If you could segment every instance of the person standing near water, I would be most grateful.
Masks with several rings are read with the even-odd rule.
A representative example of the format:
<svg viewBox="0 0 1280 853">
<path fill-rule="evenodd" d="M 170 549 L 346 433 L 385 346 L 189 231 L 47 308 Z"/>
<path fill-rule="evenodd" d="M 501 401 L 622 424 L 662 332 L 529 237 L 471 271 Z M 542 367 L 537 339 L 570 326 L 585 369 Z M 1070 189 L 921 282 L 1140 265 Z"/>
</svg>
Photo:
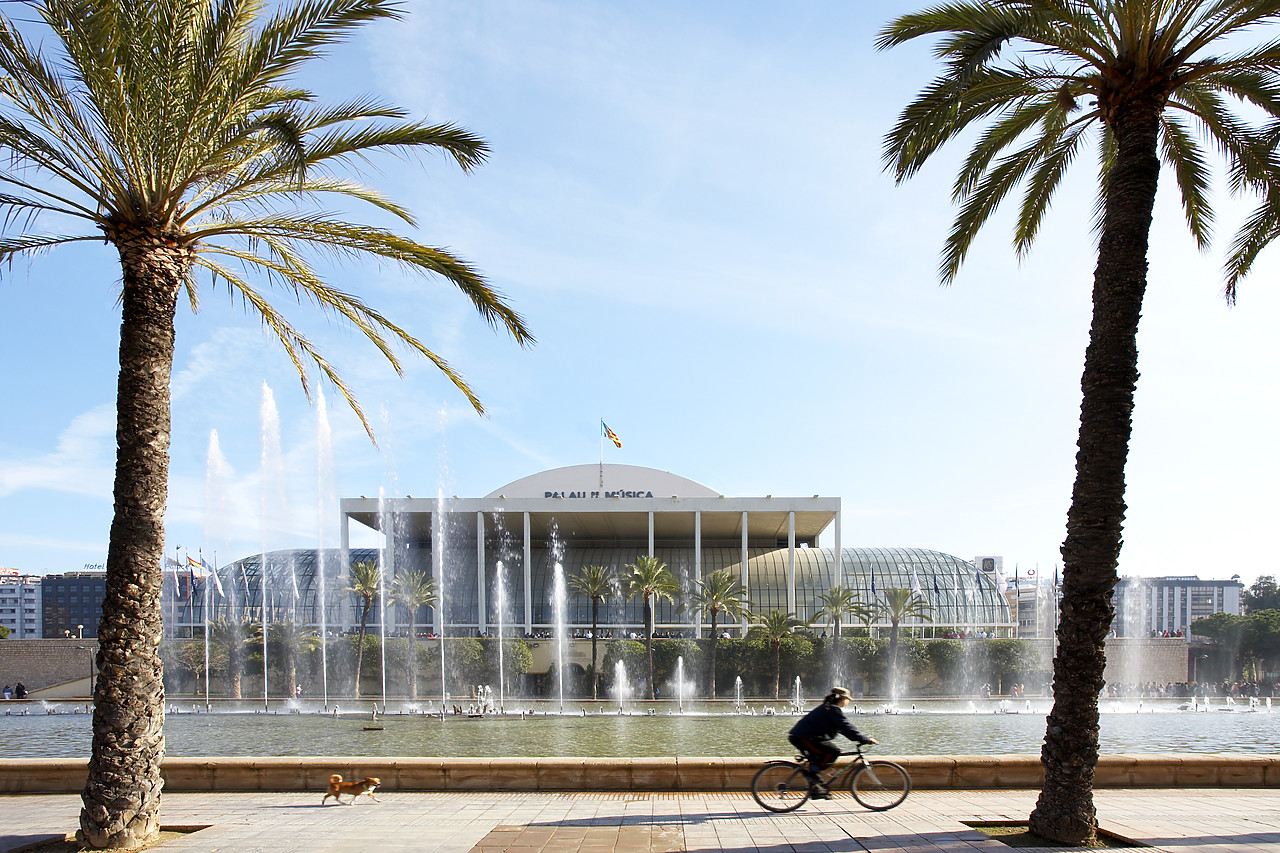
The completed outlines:
<svg viewBox="0 0 1280 853">
<path fill-rule="evenodd" d="M 841 687 L 833 687 L 821 705 L 810 711 L 793 726 L 787 739 L 810 761 L 810 769 L 807 774 L 811 783 L 811 796 L 816 799 L 827 799 L 831 796 L 821 781 L 820 772 L 830 766 L 842 751 L 834 743 L 835 736 L 842 734 L 851 741 L 861 744 L 874 744 L 878 742 L 864 735 L 850 723 L 843 709 L 852 700 L 849 691 Z"/>
</svg>

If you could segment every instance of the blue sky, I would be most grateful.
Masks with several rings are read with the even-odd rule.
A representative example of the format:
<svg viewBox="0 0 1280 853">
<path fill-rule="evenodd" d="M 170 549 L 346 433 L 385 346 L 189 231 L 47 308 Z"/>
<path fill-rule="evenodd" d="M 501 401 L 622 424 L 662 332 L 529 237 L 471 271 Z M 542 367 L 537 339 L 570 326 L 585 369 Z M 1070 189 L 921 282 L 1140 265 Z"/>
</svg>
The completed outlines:
<svg viewBox="0 0 1280 853">
<path fill-rule="evenodd" d="M 279 293 L 278 303 L 323 346 L 356 390 L 380 436 L 377 450 L 331 391 L 326 400 L 335 458 L 332 490 L 317 487 L 317 418 L 283 353 L 223 290 L 205 290 L 199 315 L 179 306 L 168 544 L 224 559 L 268 548 L 334 544 L 332 496 L 392 494 L 479 496 L 541 469 L 598 461 L 601 417 L 624 439 L 605 461 L 667 469 L 729 495 L 831 495 L 843 498 L 843 545 L 927 547 L 958 555 L 998 554 L 1023 570 L 1057 564 L 1073 476 L 1080 374 L 1090 315 L 1092 162 L 1081 162 L 1027 259 L 1014 257 L 1007 213 L 990 223 L 953 286 L 938 286 L 937 260 L 953 214 L 948 190 L 963 147 L 948 150 L 900 188 L 881 170 L 880 142 L 901 108 L 936 73 L 926 44 L 876 53 L 873 34 L 891 15 L 919 8 L 913 3 L 434 2 L 411 0 L 406 21 L 369 27 L 304 81 L 330 101 L 365 92 L 402 104 L 417 116 L 462 124 L 491 142 L 491 161 L 467 176 L 440 157 L 377 161 L 366 177 L 421 217 L 417 238 L 472 260 L 525 316 L 539 343 L 527 352 L 486 328 L 456 291 L 384 268 L 335 268 L 332 279 L 396 318 L 462 370 L 491 412 L 481 419 L 431 367 L 411 361 L 402 380 L 355 336 Z M 1121 574 L 1225 577 L 1276 573 L 1272 544 L 1280 454 L 1274 438 L 1280 387 L 1280 249 L 1270 250 L 1232 309 L 1221 298 L 1220 252 L 1196 252 L 1166 176 L 1158 204 L 1143 325 Z M 31 572 L 66 571 L 104 562 L 111 508 L 119 269 L 109 248 L 82 244 L 4 270 L 0 283 L 6 412 L 0 431 L 0 564 Z M 282 475 L 264 475 L 260 412 L 265 382 L 279 409 Z M 1248 205 L 1220 196 L 1219 228 L 1224 244 Z M 211 430 L 222 453 L 216 487 L 208 487 Z"/>
</svg>

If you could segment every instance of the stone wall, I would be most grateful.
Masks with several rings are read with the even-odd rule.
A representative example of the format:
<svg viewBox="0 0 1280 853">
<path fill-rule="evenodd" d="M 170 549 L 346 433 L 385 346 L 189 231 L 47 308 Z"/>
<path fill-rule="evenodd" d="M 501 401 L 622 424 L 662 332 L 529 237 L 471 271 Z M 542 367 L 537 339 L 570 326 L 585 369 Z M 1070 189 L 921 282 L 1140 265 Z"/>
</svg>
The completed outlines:
<svg viewBox="0 0 1280 853">
<path fill-rule="evenodd" d="M 162 765 L 166 792 L 311 791 L 319 797 L 335 772 L 348 780 L 376 776 L 386 791 L 710 791 L 747 792 L 764 759 L 732 758 L 541 758 L 537 759 L 318 757 L 260 758 L 169 758 Z M 1093 786 L 1097 788 L 1280 788 L 1280 755 L 1164 754 L 1160 755 L 1100 755 Z M 911 776 L 913 790 L 1034 789 L 1042 786 L 1043 772 L 1039 757 L 1028 755 L 989 755 L 985 756 L 885 756 L 902 764 Z M 0 794 L 37 793 L 79 793 L 87 776 L 86 759 L 0 759 Z"/>
<path fill-rule="evenodd" d="M 21 682 L 31 694 L 39 690 L 77 681 L 88 681 L 96 652 L 96 641 L 91 639 L 10 639 L 0 640 L 0 683 L 13 685 Z"/>
</svg>

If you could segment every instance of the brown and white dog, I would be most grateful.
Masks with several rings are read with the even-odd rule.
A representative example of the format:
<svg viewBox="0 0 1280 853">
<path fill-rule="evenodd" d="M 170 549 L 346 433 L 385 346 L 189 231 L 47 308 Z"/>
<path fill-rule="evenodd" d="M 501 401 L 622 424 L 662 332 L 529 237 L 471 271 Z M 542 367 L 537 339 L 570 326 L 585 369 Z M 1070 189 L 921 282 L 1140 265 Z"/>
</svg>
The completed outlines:
<svg viewBox="0 0 1280 853">
<path fill-rule="evenodd" d="M 373 793 L 380 784 L 380 779 L 376 777 L 368 777 L 358 781 L 344 782 L 340 775 L 335 774 L 330 777 L 327 792 L 322 800 L 323 806 L 331 795 L 337 803 L 341 804 L 340 794 L 347 794 L 351 796 L 351 800 L 346 804 L 354 805 L 357 797 L 364 794 L 376 802 L 380 802 Z"/>
</svg>

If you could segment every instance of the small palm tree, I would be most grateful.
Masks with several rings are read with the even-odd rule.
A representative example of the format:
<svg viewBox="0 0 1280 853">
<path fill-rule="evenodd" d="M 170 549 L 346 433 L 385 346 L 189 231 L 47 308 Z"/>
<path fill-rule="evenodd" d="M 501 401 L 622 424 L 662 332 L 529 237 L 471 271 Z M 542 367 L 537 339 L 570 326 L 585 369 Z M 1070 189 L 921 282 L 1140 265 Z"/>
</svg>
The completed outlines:
<svg viewBox="0 0 1280 853">
<path fill-rule="evenodd" d="M 884 592 L 884 600 L 880 605 L 880 612 L 890 623 L 889 667 L 891 688 L 899 683 L 899 661 L 898 657 L 901 622 L 914 618 L 927 618 L 932 612 L 932 607 L 923 597 L 910 588 L 886 588 Z"/>
<path fill-rule="evenodd" d="M 227 650 L 228 654 L 227 685 L 227 695 L 234 699 L 242 699 L 242 681 L 244 664 L 243 651 L 246 643 L 251 636 L 257 633 L 257 623 L 244 617 L 234 621 L 223 616 L 210 622 L 208 630 L 210 642 Z"/>
<path fill-rule="evenodd" d="M 776 701 L 780 695 L 781 651 L 783 641 L 806 624 L 794 614 L 778 610 L 772 610 L 762 616 L 759 622 L 751 628 L 751 632 L 768 644 L 772 652 L 773 666 L 773 697 Z"/>
<path fill-rule="evenodd" d="M 175 315 L 182 296 L 195 312 L 202 283 L 227 287 L 280 341 L 310 394 L 309 364 L 336 387 L 369 429 L 351 390 L 316 345 L 269 300 L 257 278 L 357 328 L 399 372 L 398 344 L 433 362 L 479 410 L 481 405 L 458 372 L 405 329 L 345 289 L 332 286 L 315 258 L 367 259 L 443 279 L 461 290 L 489 324 L 506 330 L 522 345 L 532 341 L 522 319 L 464 261 L 382 227 L 350 223 L 327 211 L 357 201 L 412 225 L 410 211 L 343 173 L 381 152 L 443 151 L 466 171 L 482 162 L 488 150 L 483 140 L 453 125 L 406 121 L 402 109 L 367 98 L 324 104 L 297 81 L 303 70 L 362 25 L 402 14 L 394 0 L 281 0 L 273 3 L 206 0 L 33 0 L 24 4 L 21 26 L 0 14 L 0 144 L 7 164 L 0 177 L 0 263 L 72 243 L 106 241 L 118 252 L 119 271 L 102 279 L 117 289 L 121 315 L 117 401 L 115 513 L 109 537 L 89 780 L 82 793 L 81 837 L 93 847 L 137 847 L 154 841 L 159 831 L 160 763 L 164 750 L 160 594 L 171 424 L 170 378 L 175 350 Z M 52 216 L 52 230 L 36 224 Z"/>
<path fill-rule="evenodd" d="M 1188 228 L 1200 248 L 1209 245 L 1213 213 L 1208 192 L 1213 177 L 1206 146 L 1225 153 L 1233 182 L 1262 188 L 1273 197 L 1280 180 L 1270 139 L 1254 118 L 1273 123 L 1280 118 L 1280 58 L 1273 33 L 1250 42 L 1250 31 L 1280 22 L 1280 5 L 1226 0 L 957 0 L 896 18 L 882 30 L 877 44 L 884 49 L 922 37 L 937 36 L 942 72 L 906 107 L 884 143 L 887 163 L 900 182 L 915 174 L 945 144 L 959 138 L 974 141 L 952 189 L 959 210 L 944 249 L 942 279 L 952 282 L 977 234 L 1006 197 L 1021 186 L 1025 191 L 1014 223 L 1017 254 L 1029 251 L 1066 172 L 1092 137 L 1098 142 L 1097 257 L 1093 280 L 1093 320 L 1084 362 L 1076 473 L 1064 544 L 1064 583 L 1054 668 L 1054 701 L 1042 750 L 1046 779 L 1030 822 L 1030 831 L 1059 843 L 1078 844 L 1094 839 L 1097 825 L 1091 786 L 1098 753 L 1098 698 L 1104 685 L 1105 642 L 1114 614 L 1111 601 L 1122 538 L 1126 464 L 1138 370 L 1136 338 L 1147 282 L 1149 237 L 1162 159 L 1178 186 Z M 1245 228 L 1228 267 L 1228 295 L 1262 243 L 1277 236 L 1264 214 Z"/>
<path fill-rule="evenodd" d="M 351 583 L 346 590 L 355 594 L 362 603 L 355 671 L 354 698 L 359 698 L 364 644 L 366 633 L 368 616 L 376 599 L 381 596 L 381 572 L 376 563 L 371 561 L 361 561 L 352 565 L 350 572 Z"/>
<path fill-rule="evenodd" d="M 857 590 L 839 585 L 834 585 L 825 593 L 818 594 L 817 600 L 823 606 L 814 617 L 829 619 L 833 626 L 833 634 L 831 658 L 834 664 L 833 671 L 837 678 L 842 674 L 840 664 L 841 660 L 840 645 L 844 616 L 862 619 L 873 613 L 872 609 L 861 603 Z"/>
<path fill-rule="evenodd" d="M 284 695 L 292 698 L 297 695 L 297 655 L 313 638 L 312 631 L 305 624 L 288 619 L 270 624 L 268 630 L 268 641 L 275 646 L 284 675 Z"/>
<path fill-rule="evenodd" d="M 639 556 L 635 562 L 626 566 L 630 573 L 625 579 L 624 594 L 628 601 L 639 597 L 643 601 L 646 645 L 648 660 L 648 682 L 651 701 L 657 697 L 654 673 L 653 650 L 652 646 L 655 627 L 655 607 L 662 599 L 675 604 L 682 590 L 679 582 L 663 562 L 652 556 Z"/>
<path fill-rule="evenodd" d="M 711 638 L 709 668 L 710 698 L 716 700 L 716 657 L 718 641 L 718 616 L 722 613 L 735 620 L 741 621 L 748 617 L 750 609 L 745 590 L 740 582 L 728 568 L 711 572 L 698 586 L 692 597 L 694 608 L 709 613 Z"/>
<path fill-rule="evenodd" d="M 393 581 L 390 593 L 392 600 L 406 607 L 410 627 L 408 649 L 408 682 L 410 699 L 417 699 L 417 655 L 416 616 L 419 608 L 425 606 L 435 606 L 438 601 L 436 581 L 421 570 L 411 569 L 398 574 Z"/>
<path fill-rule="evenodd" d="M 599 605 L 605 601 L 608 596 L 616 591 L 616 580 L 611 568 L 599 565 L 586 565 L 578 572 L 569 577 L 567 585 L 570 592 L 589 598 L 591 602 L 592 635 L 591 640 L 592 659 L 591 664 L 592 696 L 593 700 L 598 699 L 600 676 L 598 669 L 597 642 L 599 635 Z"/>
</svg>

